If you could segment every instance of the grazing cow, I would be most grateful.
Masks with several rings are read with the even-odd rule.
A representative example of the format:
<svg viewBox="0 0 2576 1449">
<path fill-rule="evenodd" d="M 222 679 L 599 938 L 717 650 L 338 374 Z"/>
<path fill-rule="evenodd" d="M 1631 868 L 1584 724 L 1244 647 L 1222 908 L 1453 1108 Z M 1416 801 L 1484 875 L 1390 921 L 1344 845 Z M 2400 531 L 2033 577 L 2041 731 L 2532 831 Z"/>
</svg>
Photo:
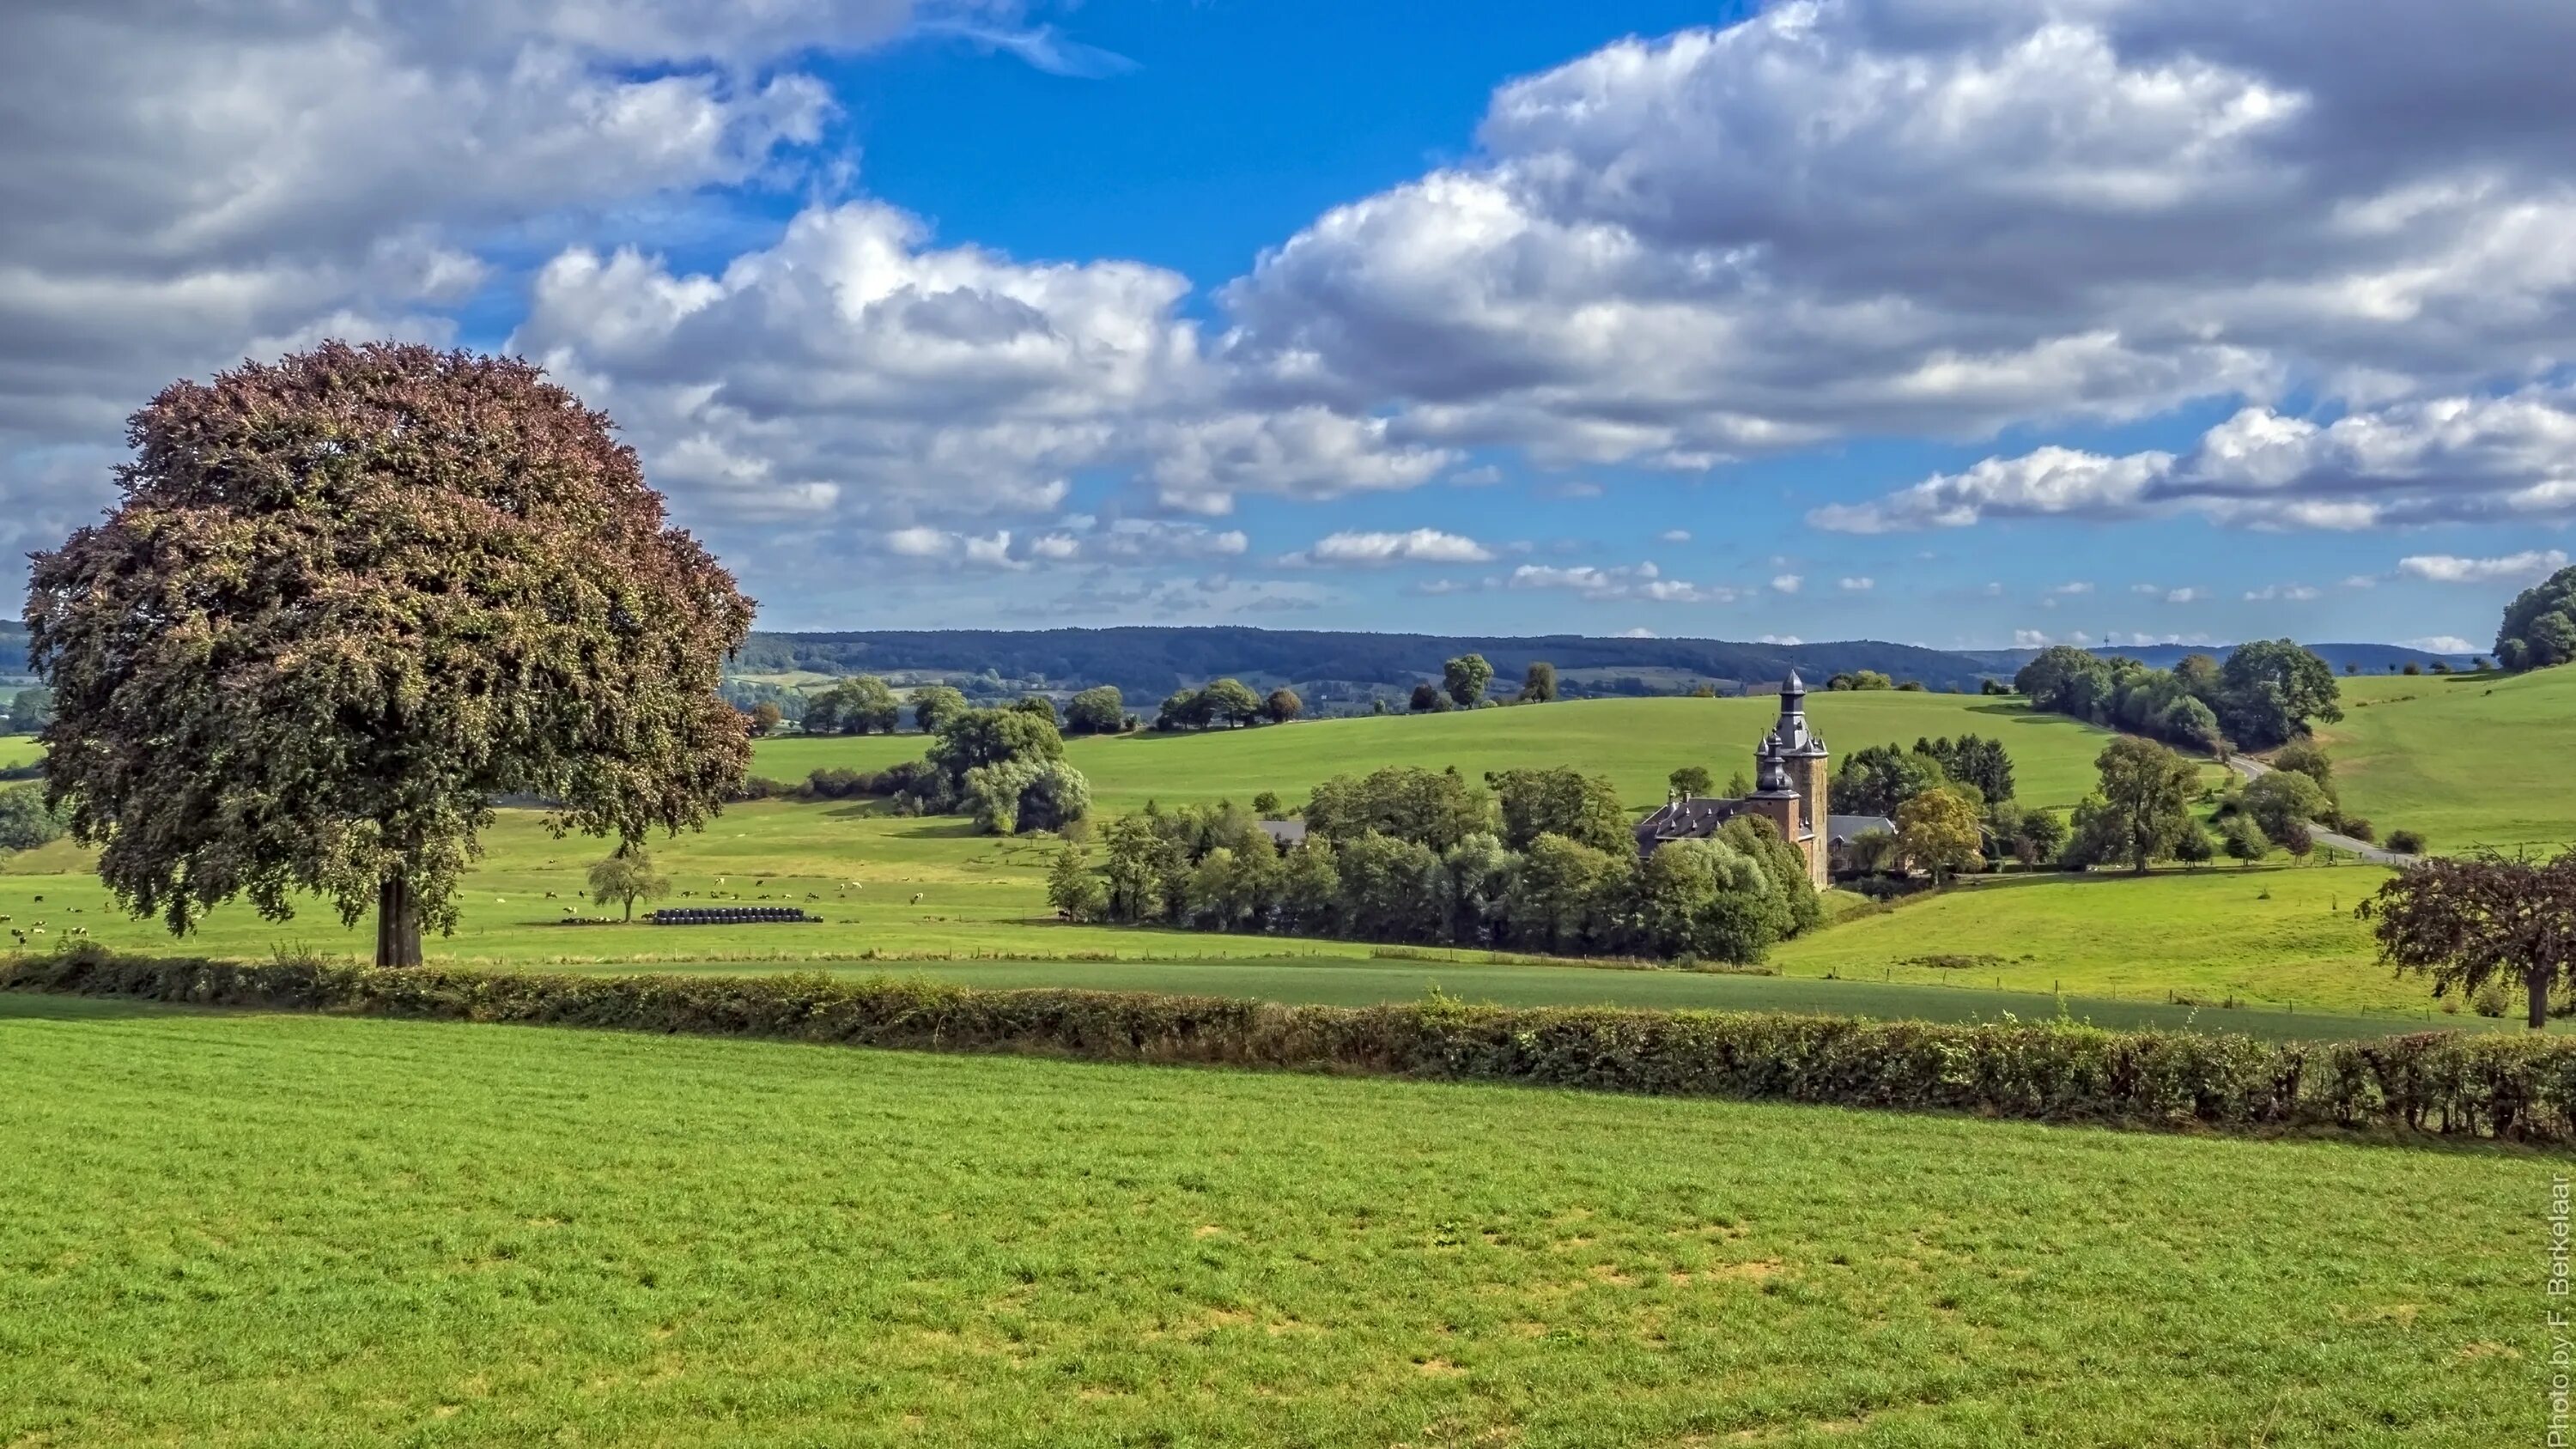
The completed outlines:
<svg viewBox="0 0 2576 1449">
<path fill-rule="evenodd" d="M 921 904 L 924 898 L 924 893 L 916 892 L 911 898 L 911 904 L 916 905 Z"/>
</svg>

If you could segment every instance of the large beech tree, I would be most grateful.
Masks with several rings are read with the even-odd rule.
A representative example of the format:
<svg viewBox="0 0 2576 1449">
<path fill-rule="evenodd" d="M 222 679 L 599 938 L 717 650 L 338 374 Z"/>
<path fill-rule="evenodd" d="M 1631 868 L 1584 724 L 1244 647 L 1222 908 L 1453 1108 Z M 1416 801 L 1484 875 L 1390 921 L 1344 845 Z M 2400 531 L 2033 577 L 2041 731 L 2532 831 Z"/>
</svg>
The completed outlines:
<svg viewBox="0 0 2576 1449">
<path fill-rule="evenodd" d="M 418 964 L 423 929 L 453 930 L 459 879 L 501 795 L 548 799 L 550 828 L 631 840 L 701 824 L 743 775 L 750 753 L 743 717 L 717 695 L 721 660 L 745 639 L 754 608 L 702 546 L 675 528 L 609 421 L 525 362 L 408 345 L 329 343 L 307 353 L 168 388 L 130 419 L 115 511 L 33 562 L 28 610 L 32 659 L 56 689 L 56 717 L 45 731 L 48 793 L 78 838 L 101 847 L 100 874 L 125 906 L 185 934 L 209 908 L 244 895 L 270 920 L 289 917 L 298 891 L 330 899 L 347 924 L 376 909 L 378 965 Z"/>
</svg>

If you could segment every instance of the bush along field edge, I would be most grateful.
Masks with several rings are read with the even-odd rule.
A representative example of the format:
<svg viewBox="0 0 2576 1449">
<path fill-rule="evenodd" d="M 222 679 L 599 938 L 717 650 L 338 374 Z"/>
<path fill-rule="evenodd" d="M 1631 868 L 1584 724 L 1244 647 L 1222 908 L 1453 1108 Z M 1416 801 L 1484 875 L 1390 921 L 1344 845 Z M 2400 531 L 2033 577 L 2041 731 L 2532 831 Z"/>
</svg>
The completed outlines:
<svg viewBox="0 0 2576 1449">
<path fill-rule="evenodd" d="M 600 976 L 369 967 L 291 958 L 268 964 L 125 956 L 86 944 L 47 955 L 0 959 L 0 989 L 213 1006 L 324 1011 L 401 1018 L 583 1027 L 926 1050 L 1041 1054 L 1098 1061 L 1233 1066 L 1552 1086 L 1629 1093 L 1970 1112 L 2000 1117 L 2261 1132 L 2298 1128 L 2374 1129 L 2562 1144 L 2576 1142 L 2576 1039 L 2428 1032 L 2353 1043 L 2269 1042 L 2231 1033 L 2122 1032 L 2062 1022 L 1949 1024 L 1765 1013 L 1472 1007 L 1446 999 L 1357 1009 L 1080 990 L 984 990 L 893 978 Z"/>
</svg>

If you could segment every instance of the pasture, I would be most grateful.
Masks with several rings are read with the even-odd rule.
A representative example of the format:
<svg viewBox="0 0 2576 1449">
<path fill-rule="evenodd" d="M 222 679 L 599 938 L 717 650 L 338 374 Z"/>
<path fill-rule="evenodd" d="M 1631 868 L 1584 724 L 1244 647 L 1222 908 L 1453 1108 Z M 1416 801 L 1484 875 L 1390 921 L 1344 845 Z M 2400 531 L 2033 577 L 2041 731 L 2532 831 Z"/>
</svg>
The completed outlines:
<svg viewBox="0 0 2576 1449">
<path fill-rule="evenodd" d="M 1240 803 L 1270 789 L 1293 807 L 1324 778 L 1386 766 L 1455 767 L 1471 777 L 1511 768 L 1569 765 L 1609 777 L 1632 809 L 1661 804 L 1672 769 L 1704 765 L 1718 782 L 1752 769 L 1752 750 L 1777 716 L 1776 698 L 1670 698 L 1569 701 L 1544 706 L 1316 721 L 1253 729 L 1072 739 L 1067 757 L 1089 777 L 1098 806 L 1115 814 L 1157 799 L 1168 804 L 1230 798 Z M 1838 756 L 1881 743 L 1909 746 L 1918 738 L 1974 733 L 2001 738 L 2016 764 L 2018 796 L 2027 804 L 2070 808 L 2094 786 L 2093 762 L 2110 736 L 2100 729 L 2003 699 L 1888 691 L 1808 695 L 1809 720 Z M 875 770 L 922 753 L 919 735 L 772 739 L 757 746 L 755 773 L 794 781 L 826 765 Z"/>
<path fill-rule="evenodd" d="M 2132 999 L 2178 993 L 2215 1003 L 2233 998 L 2251 1006 L 2423 1012 L 2431 1006 L 2428 985 L 2378 964 L 2368 924 L 2354 917 L 2354 907 L 2389 875 L 2366 865 L 2239 867 L 2231 864 L 2148 874 L 2020 875 L 1970 881 L 1948 892 L 1904 900 L 1775 947 L 1771 963 L 1787 975 L 1835 975 L 1904 983 L 2002 984 L 2006 989 Z"/>
<path fill-rule="evenodd" d="M 426 942 L 433 961 L 574 967 L 765 969 L 820 963 L 922 972 L 976 984 L 1076 984 L 1336 1003 L 1417 998 L 1433 986 L 1475 1000 L 1512 1003 L 1742 1006 L 1969 1019 L 2002 1012 L 2054 1014 L 2062 991 L 2071 1013 L 2108 1024 L 2175 1023 L 2232 998 L 2247 1009 L 2218 1019 L 2266 1034 L 2376 1031 L 2431 1010 L 2426 989 L 2378 967 L 2350 907 L 2378 878 L 2360 867 L 2159 873 L 2146 879 L 2017 877 L 1852 918 L 1774 953 L 1783 980 L 1583 969 L 1473 953 L 1419 951 L 1389 961 L 1365 944 L 1057 925 L 1044 904 L 1053 840 L 975 837 L 961 818 L 894 818 L 875 802 L 759 802 L 732 806 L 706 830 L 652 845 L 674 893 L 665 904 L 792 904 L 825 918 L 817 925 L 667 928 L 641 924 L 565 925 L 567 917 L 615 912 L 582 899 L 585 869 L 606 851 L 596 840 L 549 837 L 532 811 L 504 810 L 464 894 L 458 932 Z M 1565 763 L 1613 775 L 1632 806 L 1661 799 L 1663 776 L 1678 763 L 1704 762 L 1722 779 L 1772 717 L 1772 701 L 1656 699 L 1323 722 L 1189 736 L 1074 740 L 1069 747 L 1110 812 L 1159 799 L 1248 799 L 1265 787 L 1296 803 L 1319 778 L 1387 763 L 1457 764 L 1466 771 Z M 0 911 L 42 948 L 77 930 L 118 949 L 262 958 L 282 949 L 351 954 L 372 949 L 370 921 L 346 929 L 326 906 L 274 923 L 239 905 L 215 912 L 187 944 L 118 911 L 90 873 L 86 851 L 60 843 L 0 859 Z M 1836 751 L 1976 730 L 2008 740 L 2026 799 L 2066 805 L 2085 790 L 2104 732 L 2001 700 L 1894 692 L 1811 696 L 1811 714 Z M 762 741 L 757 769 L 784 778 L 831 763 L 873 768 L 920 753 L 919 735 Z"/>
<path fill-rule="evenodd" d="M 2527 1152 L 2127 1133 L 1933 1116 L 1367 1080 L 918 1055 L 709 1039 L 192 1010 L 0 997 L 0 1157 L 20 1165 L 0 1228 L 0 1443 L 108 1443 L 1294 1444 L 2495 1444 L 2525 1436 L 2544 1382 L 2528 1333 L 2538 1289 L 2504 1245 L 2531 1233 L 2547 1163 Z"/>
<path fill-rule="evenodd" d="M 34 763 L 42 757 L 43 752 L 34 736 L 0 734 L 0 771 Z"/>
<path fill-rule="evenodd" d="M 2404 826 L 2426 831 L 2435 851 L 2459 851 L 2476 845 L 2549 847 L 2576 840 L 2576 670 L 2565 666 L 2516 676 L 2371 676 L 2342 679 L 2345 719 L 2320 731 L 2335 758 L 2337 783 L 2346 807 L 2370 819 L 2382 833 Z"/>
</svg>

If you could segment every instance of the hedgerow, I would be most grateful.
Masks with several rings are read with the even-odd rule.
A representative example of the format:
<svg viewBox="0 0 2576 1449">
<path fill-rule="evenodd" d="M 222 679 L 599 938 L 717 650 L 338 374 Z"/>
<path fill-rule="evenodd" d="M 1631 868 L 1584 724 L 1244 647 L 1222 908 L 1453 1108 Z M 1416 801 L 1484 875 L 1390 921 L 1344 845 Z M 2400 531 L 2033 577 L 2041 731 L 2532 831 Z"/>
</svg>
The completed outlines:
<svg viewBox="0 0 2576 1449">
<path fill-rule="evenodd" d="M 908 1049 L 1041 1053 L 1106 1061 L 1206 1064 L 1544 1085 L 1641 1094 L 1759 1099 L 2246 1131 L 2325 1127 L 2390 1129 L 2547 1142 L 2576 1142 L 2576 1040 L 2518 1034 L 2422 1033 L 2354 1043 L 2269 1042 L 2234 1034 L 2113 1031 L 2061 1022 L 1945 1024 L 1761 1013 L 1469 1007 L 1449 1000 L 1360 1008 L 1282 1005 L 1235 999 L 1048 989 L 991 991 L 883 977 L 853 980 L 816 975 L 615 977 L 419 968 L 382 969 L 310 959 L 257 963 L 125 956 L 89 945 L 0 960 L 0 989 L 383 1016 L 765 1038 Z"/>
</svg>

